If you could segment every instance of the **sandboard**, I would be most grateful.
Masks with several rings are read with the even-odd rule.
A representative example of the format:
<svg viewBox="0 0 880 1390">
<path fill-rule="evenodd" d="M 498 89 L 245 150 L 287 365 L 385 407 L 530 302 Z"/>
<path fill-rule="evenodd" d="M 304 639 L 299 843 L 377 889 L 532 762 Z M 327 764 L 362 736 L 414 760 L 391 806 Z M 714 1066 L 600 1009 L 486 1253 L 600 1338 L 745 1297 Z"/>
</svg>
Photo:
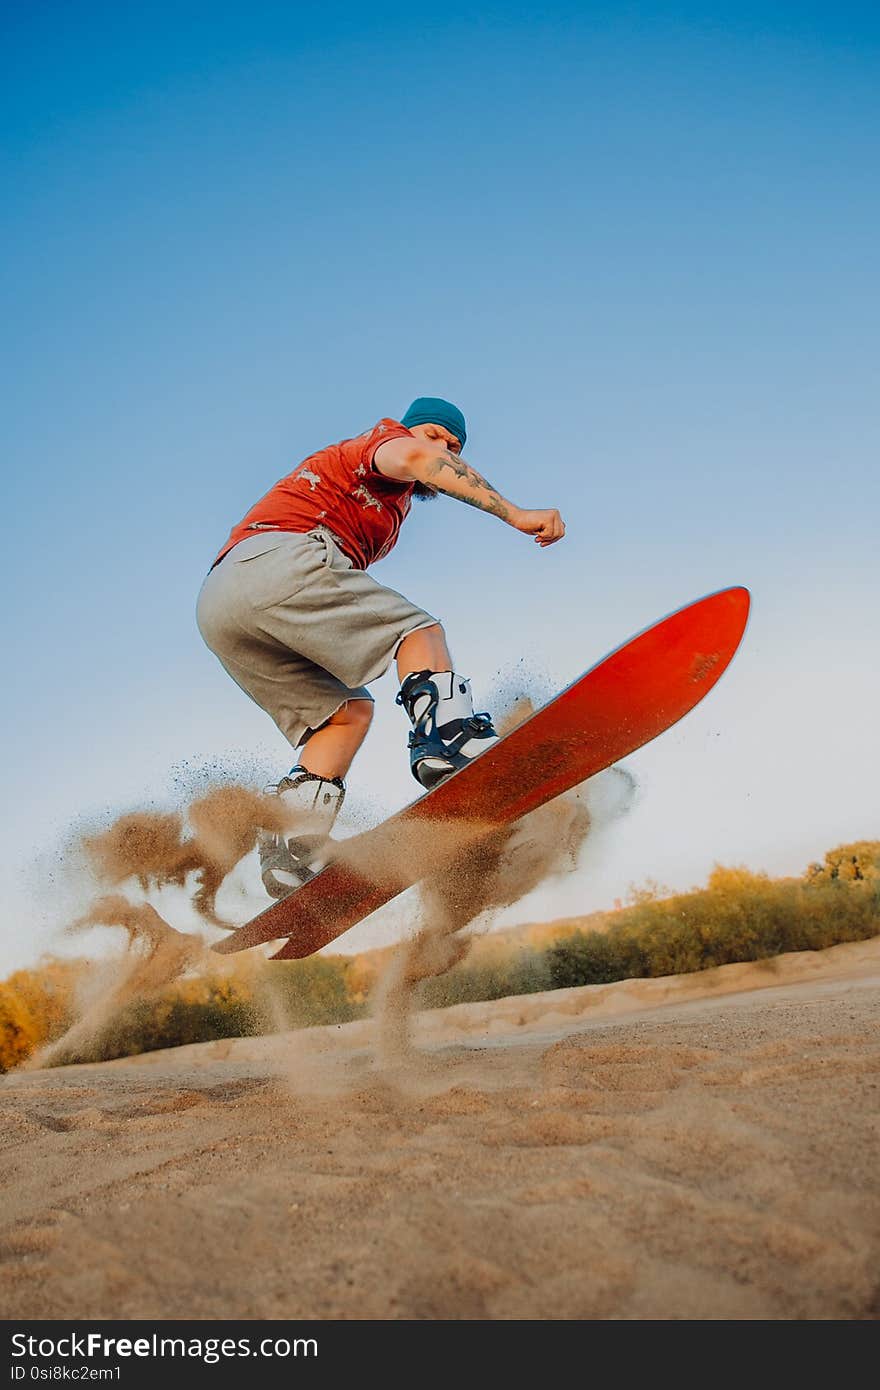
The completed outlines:
<svg viewBox="0 0 880 1390">
<path fill-rule="evenodd" d="M 483 838 L 622 759 L 671 727 L 703 699 L 728 666 L 743 636 L 751 599 L 745 587 L 732 587 L 702 598 L 658 622 L 615 650 L 476 760 L 384 822 L 339 844 L 339 856 L 305 885 L 274 904 L 212 947 L 222 955 L 288 937 L 273 959 L 301 958 L 320 950 L 385 903 L 453 859 L 465 843 Z"/>
</svg>

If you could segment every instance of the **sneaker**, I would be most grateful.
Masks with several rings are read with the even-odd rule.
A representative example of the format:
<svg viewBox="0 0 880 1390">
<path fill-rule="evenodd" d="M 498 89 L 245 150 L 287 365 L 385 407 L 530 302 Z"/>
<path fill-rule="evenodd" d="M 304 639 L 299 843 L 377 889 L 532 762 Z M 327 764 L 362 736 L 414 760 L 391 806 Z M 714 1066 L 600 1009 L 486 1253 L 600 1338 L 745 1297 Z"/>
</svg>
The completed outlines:
<svg viewBox="0 0 880 1390">
<path fill-rule="evenodd" d="M 345 788 L 342 778 L 325 779 L 297 765 L 275 786 L 268 789 L 282 798 L 292 834 L 262 832 L 258 839 L 258 845 L 262 882 L 272 898 L 281 899 L 311 879 L 323 865 L 321 855 L 327 844 L 331 830 L 344 800 Z"/>
<path fill-rule="evenodd" d="M 493 744 L 499 737 L 488 713 L 474 713 L 469 680 L 455 673 L 422 671 L 408 675 L 403 682 L 397 700 L 406 710 L 414 727 L 408 738 L 412 775 L 429 790 L 452 773 L 463 767 Z"/>
</svg>

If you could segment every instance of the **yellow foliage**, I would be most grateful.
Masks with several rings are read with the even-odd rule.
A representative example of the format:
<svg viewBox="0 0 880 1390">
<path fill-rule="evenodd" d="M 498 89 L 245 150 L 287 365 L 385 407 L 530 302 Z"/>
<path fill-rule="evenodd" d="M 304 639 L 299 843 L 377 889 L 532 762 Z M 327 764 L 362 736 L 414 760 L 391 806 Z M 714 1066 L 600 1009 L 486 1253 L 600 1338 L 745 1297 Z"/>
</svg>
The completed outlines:
<svg viewBox="0 0 880 1390">
<path fill-rule="evenodd" d="M 809 866 L 806 877 L 808 882 L 815 885 L 835 881 L 877 885 L 880 880 L 880 841 L 861 841 L 843 845 L 827 852 L 822 863 L 815 863 Z"/>
<path fill-rule="evenodd" d="M 349 999 L 354 1003 L 359 1005 L 365 1003 L 373 989 L 383 968 L 383 963 L 391 953 L 387 951 L 368 951 L 346 960 L 346 982 Z"/>
<path fill-rule="evenodd" d="M 754 872 L 743 866 L 728 867 L 716 864 L 710 873 L 707 884 L 708 890 L 720 893 L 736 893 L 762 886 L 770 880 L 765 872 Z"/>
<path fill-rule="evenodd" d="M 632 885 L 626 896 L 627 905 L 636 906 L 646 903 L 656 901 L 670 896 L 671 890 L 667 887 L 651 879 L 640 885 Z"/>
<path fill-rule="evenodd" d="M 76 981 L 82 969 L 82 963 L 47 960 L 35 968 L 19 970 L 0 984 L 0 1071 L 5 1072 L 21 1064 L 37 1047 L 61 1034 L 69 1024 Z"/>
</svg>

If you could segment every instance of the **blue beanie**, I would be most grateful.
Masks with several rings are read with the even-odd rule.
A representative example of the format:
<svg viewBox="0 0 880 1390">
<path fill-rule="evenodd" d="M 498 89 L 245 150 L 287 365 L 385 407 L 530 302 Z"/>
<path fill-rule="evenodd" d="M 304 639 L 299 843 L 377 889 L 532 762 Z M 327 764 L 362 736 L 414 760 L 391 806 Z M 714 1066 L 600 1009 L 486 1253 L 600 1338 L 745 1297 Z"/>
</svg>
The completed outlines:
<svg viewBox="0 0 880 1390">
<path fill-rule="evenodd" d="M 415 399 L 401 419 L 401 423 L 408 428 L 414 425 L 431 423 L 441 425 L 457 438 L 463 448 L 466 441 L 466 423 L 462 412 L 453 404 L 441 398 L 422 397 Z"/>
</svg>

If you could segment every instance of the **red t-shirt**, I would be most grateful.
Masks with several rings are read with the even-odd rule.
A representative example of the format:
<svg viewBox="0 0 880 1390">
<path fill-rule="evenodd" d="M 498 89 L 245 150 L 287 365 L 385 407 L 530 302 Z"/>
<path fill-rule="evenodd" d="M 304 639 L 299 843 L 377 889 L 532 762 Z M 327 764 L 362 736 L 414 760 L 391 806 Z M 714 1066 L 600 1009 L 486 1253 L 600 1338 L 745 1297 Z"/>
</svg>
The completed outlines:
<svg viewBox="0 0 880 1390">
<path fill-rule="evenodd" d="M 402 524 L 410 509 L 413 483 L 403 483 L 384 477 L 372 467 L 376 449 L 388 439 L 410 436 L 408 428 L 386 417 L 366 433 L 316 452 L 273 486 L 233 530 L 214 563 L 218 563 L 239 541 L 262 530 L 304 533 L 322 525 L 332 532 L 357 569 L 362 569 L 389 553 L 395 544 Z"/>
</svg>

